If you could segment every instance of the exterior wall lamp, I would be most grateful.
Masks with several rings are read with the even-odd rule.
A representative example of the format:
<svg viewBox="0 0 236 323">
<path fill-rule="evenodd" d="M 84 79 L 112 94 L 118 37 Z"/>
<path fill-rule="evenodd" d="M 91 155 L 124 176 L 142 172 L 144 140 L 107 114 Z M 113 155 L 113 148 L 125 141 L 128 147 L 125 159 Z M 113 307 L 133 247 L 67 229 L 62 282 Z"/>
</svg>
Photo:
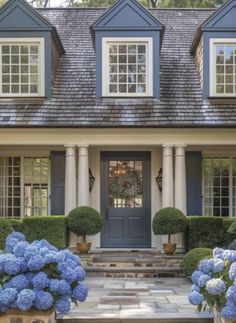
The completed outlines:
<svg viewBox="0 0 236 323">
<path fill-rule="evenodd" d="M 94 177 L 90 168 L 89 169 L 89 191 L 91 192 L 95 181 L 95 177 Z"/>
<path fill-rule="evenodd" d="M 156 180 L 158 187 L 159 191 L 162 192 L 162 168 L 160 168 L 158 175 L 156 178 Z"/>
</svg>

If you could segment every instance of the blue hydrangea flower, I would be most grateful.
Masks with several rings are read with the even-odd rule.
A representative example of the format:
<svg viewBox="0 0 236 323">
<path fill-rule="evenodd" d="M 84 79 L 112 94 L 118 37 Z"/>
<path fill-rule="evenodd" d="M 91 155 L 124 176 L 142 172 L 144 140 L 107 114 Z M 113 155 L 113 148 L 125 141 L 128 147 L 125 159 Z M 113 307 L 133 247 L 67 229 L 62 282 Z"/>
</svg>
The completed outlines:
<svg viewBox="0 0 236 323">
<path fill-rule="evenodd" d="M 217 273 L 223 271 L 225 265 L 223 260 L 219 259 L 215 259 L 212 271 L 215 273 Z"/>
<path fill-rule="evenodd" d="M 225 296 L 227 301 L 228 301 L 235 304 L 236 306 L 236 286 L 232 286 L 230 287 L 229 287 L 227 291 Z"/>
<path fill-rule="evenodd" d="M 40 272 L 34 276 L 32 280 L 32 283 L 35 289 L 42 290 L 49 286 L 49 279 L 47 275 L 43 272 Z"/>
<path fill-rule="evenodd" d="M 232 320 L 236 319 L 236 307 L 234 306 L 230 306 L 228 305 L 224 307 L 221 313 L 222 317 L 227 320 Z"/>
<path fill-rule="evenodd" d="M 57 279 L 51 279 L 49 283 L 49 287 L 50 291 L 51 292 L 55 294 L 58 293 L 59 286 L 59 282 L 61 282 Z"/>
<path fill-rule="evenodd" d="M 25 273 L 28 269 L 27 263 L 24 258 L 25 257 L 17 257 L 19 263 L 21 268 L 20 271 L 21 273 Z"/>
<path fill-rule="evenodd" d="M 36 295 L 34 291 L 27 289 L 23 289 L 19 294 L 16 302 L 19 309 L 23 311 L 26 311 L 32 308 L 33 304 L 33 302 L 35 299 Z"/>
<path fill-rule="evenodd" d="M 25 251 L 29 245 L 29 243 L 25 241 L 21 241 L 19 242 L 14 246 L 13 250 L 13 254 L 17 257 L 23 257 L 25 252 Z"/>
<path fill-rule="evenodd" d="M 236 263 L 232 263 L 229 270 L 229 277 L 232 281 L 233 280 L 236 278 Z"/>
<path fill-rule="evenodd" d="M 208 260 L 206 259 L 202 260 L 201 260 L 199 264 L 199 271 L 200 271 L 205 274 L 208 274 L 209 272 Z"/>
<path fill-rule="evenodd" d="M 29 282 L 30 283 L 31 283 L 33 278 L 34 278 L 35 274 L 31 272 L 27 272 L 26 274 L 25 272 L 25 276 Z"/>
<path fill-rule="evenodd" d="M 191 279 L 193 283 L 197 285 L 198 281 L 202 274 L 201 272 L 196 270 L 196 272 L 195 270 L 191 276 Z"/>
<path fill-rule="evenodd" d="M 8 286 L 12 288 L 15 288 L 18 292 L 24 290 L 22 289 L 27 289 L 29 285 L 29 281 L 28 280 L 25 276 L 26 275 L 19 274 L 21 275 L 18 275 L 14 277 L 8 282 Z"/>
<path fill-rule="evenodd" d="M 43 291 L 40 291 L 36 290 L 35 293 L 36 296 L 34 301 L 34 305 L 36 308 L 36 309 L 44 311 L 45 310 L 47 310 L 51 308 L 53 304 L 53 298 L 51 294 L 47 292 Z"/>
<path fill-rule="evenodd" d="M 196 292 L 200 292 L 200 288 L 198 286 L 194 284 L 193 286 L 192 284 L 191 291 L 191 292 L 196 291 Z"/>
<path fill-rule="evenodd" d="M 77 281 L 77 272 L 70 268 L 70 267 L 66 267 L 68 268 L 62 271 L 60 277 L 61 275 L 61 278 L 66 280 L 67 282 L 71 284 L 76 281 Z"/>
<path fill-rule="evenodd" d="M 216 259 L 210 258 L 212 259 L 208 259 L 208 265 L 209 271 L 212 271 L 214 267 L 214 262 L 215 264 Z"/>
<path fill-rule="evenodd" d="M 6 260 L 4 264 L 4 270 L 8 275 L 13 276 L 18 274 L 19 272 L 20 274 L 21 268 L 21 262 L 17 259 L 19 258 L 12 258 L 7 260 Z"/>
<path fill-rule="evenodd" d="M 224 249 L 220 248 L 215 248 L 213 251 L 213 258 L 216 258 L 223 259 Z"/>
<path fill-rule="evenodd" d="M 70 302 L 68 298 L 67 297 L 63 297 L 59 299 L 58 299 L 56 303 L 56 309 L 58 313 L 65 314 L 70 312 Z"/>
<path fill-rule="evenodd" d="M 86 299 L 88 295 L 88 290 L 87 286 L 84 285 L 84 284 L 80 284 L 76 286 L 73 291 L 73 295 L 75 299 L 81 302 L 84 302 Z"/>
<path fill-rule="evenodd" d="M 5 306 L 9 307 L 15 300 L 17 296 L 17 290 L 13 288 L 6 288 L 8 289 L 3 289 L 0 293 L 0 306 L 4 305 Z"/>
<path fill-rule="evenodd" d="M 211 279 L 211 276 L 210 276 L 206 274 L 202 274 L 199 279 L 197 285 L 200 287 L 205 287 L 207 282 Z"/>
<path fill-rule="evenodd" d="M 7 312 L 9 308 L 9 306 L 3 305 L 0 303 L 0 312 L 3 313 Z"/>
<path fill-rule="evenodd" d="M 219 295 L 225 293 L 226 289 L 226 285 L 225 285 L 224 281 L 219 278 L 212 278 L 214 279 L 210 279 L 206 284 L 206 290 L 207 290 L 209 294 L 214 295 Z"/>
<path fill-rule="evenodd" d="M 9 239 L 6 241 L 5 248 L 8 253 L 12 253 L 15 246 L 19 241 L 17 239 L 13 238 Z"/>
<path fill-rule="evenodd" d="M 83 267 L 79 266 L 77 267 L 76 267 L 75 271 L 77 275 L 76 278 L 76 280 L 80 282 L 86 279 L 87 274 L 86 273 L 86 272 Z"/>
<path fill-rule="evenodd" d="M 32 271 L 36 271 L 41 270 L 44 266 L 45 264 L 43 259 L 40 255 L 36 255 L 32 257 L 31 257 L 28 262 L 28 268 Z"/>
<path fill-rule="evenodd" d="M 57 268 L 59 272 L 63 272 L 63 271 L 67 270 L 68 267 L 67 266 L 66 262 L 60 262 L 59 264 L 58 262 Z"/>
<path fill-rule="evenodd" d="M 6 240 L 9 240 L 13 238 L 18 240 L 19 242 L 21 241 L 25 241 L 25 235 L 23 233 L 14 231 L 10 234 L 9 234 Z"/>
<path fill-rule="evenodd" d="M 67 259 L 66 262 L 67 266 L 73 269 L 77 267 L 78 266 L 76 262 L 75 261 L 71 259 Z"/>
<path fill-rule="evenodd" d="M 25 251 L 24 256 L 25 259 L 28 260 L 37 254 L 38 254 L 39 250 L 38 252 L 38 248 L 31 244 L 31 245 L 28 246 Z"/>
<path fill-rule="evenodd" d="M 71 293 L 72 293 L 70 284 L 66 281 L 64 280 L 60 280 L 58 286 L 58 293 L 62 295 L 71 295 Z"/>
<path fill-rule="evenodd" d="M 46 254 L 44 258 L 44 260 L 45 264 L 56 263 L 57 263 L 57 259 L 55 253 L 52 251 L 49 252 L 51 253 Z"/>
<path fill-rule="evenodd" d="M 44 258 L 46 255 L 50 253 L 50 250 L 48 248 L 44 247 L 39 250 L 40 251 L 40 255 Z"/>
<path fill-rule="evenodd" d="M 190 293 L 188 297 L 189 302 L 193 305 L 196 306 L 202 304 L 203 300 L 203 296 L 199 293 L 195 291 L 194 291 Z"/>
<path fill-rule="evenodd" d="M 223 260 L 230 260 L 231 262 L 236 261 L 236 252 L 233 250 L 225 250 L 222 257 L 223 257 Z"/>
</svg>

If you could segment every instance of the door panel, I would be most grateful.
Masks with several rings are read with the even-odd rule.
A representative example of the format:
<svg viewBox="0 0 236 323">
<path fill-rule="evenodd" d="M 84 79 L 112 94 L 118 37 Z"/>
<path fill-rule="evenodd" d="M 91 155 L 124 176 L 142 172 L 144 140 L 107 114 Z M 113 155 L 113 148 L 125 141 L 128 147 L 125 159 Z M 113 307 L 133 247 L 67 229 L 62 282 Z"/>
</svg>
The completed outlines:
<svg viewBox="0 0 236 323">
<path fill-rule="evenodd" d="M 103 152 L 101 155 L 101 197 L 102 212 L 104 216 L 104 223 L 102 233 L 102 246 L 107 248 L 112 247 L 114 248 L 119 247 L 129 248 L 136 247 L 150 247 L 151 239 L 151 225 L 150 202 L 150 153 L 146 152 Z"/>
</svg>

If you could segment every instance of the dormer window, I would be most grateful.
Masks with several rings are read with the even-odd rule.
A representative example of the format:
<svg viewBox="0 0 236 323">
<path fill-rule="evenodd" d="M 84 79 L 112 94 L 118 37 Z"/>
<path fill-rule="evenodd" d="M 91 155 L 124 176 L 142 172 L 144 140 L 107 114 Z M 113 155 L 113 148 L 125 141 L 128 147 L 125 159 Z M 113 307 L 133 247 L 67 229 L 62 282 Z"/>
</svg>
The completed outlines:
<svg viewBox="0 0 236 323">
<path fill-rule="evenodd" d="M 211 39 L 210 42 L 211 67 L 210 65 L 211 79 L 210 84 L 211 96 L 223 97 L 221 96 L 227 97 L 227 96 L 231 97 L 236 95 L 236 39 Z"/>
<path fill-rule="evenodd" d="M 103 79 L 103 96 L 117 96 L 121 97 L 146 96 L 152 96 L 152 60 L 152 38 L 137 38 L 139 39 L 119 38 L 112 39 L 108 38 L 103 38 L 103 72 L 104 70 Z"/>
<path fill-rule="evenodd" d="M 34 39 L 30 38 L 22 39 L 18 38 L 12 39 L 1 38 L 0 41 L 0 61 L 1 65 L 0 74 L 0 96 L 3 97 L 39 97 L 44 96 L 44 39 Z"/>
</svg>

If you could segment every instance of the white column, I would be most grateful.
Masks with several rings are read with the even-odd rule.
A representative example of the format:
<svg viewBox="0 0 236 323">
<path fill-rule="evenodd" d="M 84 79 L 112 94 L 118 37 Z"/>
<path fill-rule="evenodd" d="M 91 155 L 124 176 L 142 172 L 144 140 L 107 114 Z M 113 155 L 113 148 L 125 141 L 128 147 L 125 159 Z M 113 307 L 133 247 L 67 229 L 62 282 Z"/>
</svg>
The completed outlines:
<svg viewBox="0 0 236 323">
<path fill-rule="evenodd" d="M 80 145 L 82 146 L 77 146 L 79 147 L 78 158 L 78 206 L 89 206 L 89 168 L 88 149 L 89 145 Z"/>
<path fill-rule="evenodd" d="M 185 153 L 185 145 L 178 145 L 180 146 L 176 146 L 175 151 L 175 208 L 177 208 L 181 210 L 185 215 L 186 213 L 186 174 Z"/>
<path fill-rule="evenodd" d="M 173 145 L 163 145 L 163 163 L 162 188 L 162 208 L 169 207 L 173 207 L 174 205 L 173 176 Z"/>
<path fill-rule="evenodd" d="M 76 171 L 75 150 L 75 146 L 73 145 L 66 145 L 66 151 L 65 172 L 65 214 L 67 215 L 70 211 L 71 210 L 76 207 Z"/>
</svg>

